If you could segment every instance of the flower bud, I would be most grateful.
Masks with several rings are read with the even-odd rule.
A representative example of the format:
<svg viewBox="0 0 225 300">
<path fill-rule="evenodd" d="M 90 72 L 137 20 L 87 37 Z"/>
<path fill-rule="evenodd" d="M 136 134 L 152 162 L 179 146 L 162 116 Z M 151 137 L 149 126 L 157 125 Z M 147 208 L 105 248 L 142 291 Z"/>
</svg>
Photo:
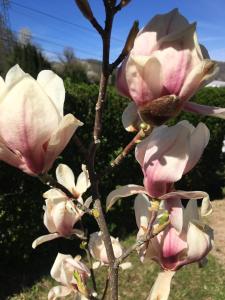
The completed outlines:
<svg viewBox="0 0 225 300">
<path fill-rule="evenodd" d="M 84 17 L 88 19 L 89 20 L 93 19 L 93 14 L 90 6 L 88 0 L 75 0 L 76 3 Z"/>
<path fill-rule="evenodd" d="M 139 29 L 139 23 L 138 21 L 134 21 L 133 26 L 131 28 L 127 38 L 126 42 L 122 51 L 122 53 L 129 53 L 132 48 L 133 48 L 134 42 L 135 39 L 138 33 Z"/>
</svg>

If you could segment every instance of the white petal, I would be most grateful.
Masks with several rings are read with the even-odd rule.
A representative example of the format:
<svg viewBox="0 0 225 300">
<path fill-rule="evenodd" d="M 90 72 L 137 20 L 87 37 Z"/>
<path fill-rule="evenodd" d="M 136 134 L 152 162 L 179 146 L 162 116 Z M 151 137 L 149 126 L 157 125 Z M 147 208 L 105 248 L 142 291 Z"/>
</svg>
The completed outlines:
<svg viewBox="0 0 225 300">
<path fill-rule="evenodd" d="M 122 117 L 122 123 L 124 128 L 129 132 L 137 131 L 140 124 L 141 124 L 141 120 L 139 116 L 136 104 L 132 101 L 133 102 L 130 102 L 123 112 Z"/>
<path fill-rule="evenodd" d="M 72 193 L 76 189 L 75 186 L 75 178 L 73 172 L 70 167 L 65 164 L 59 164 L 57 168 L 56 169 L 56 177 L 58 182 L 66 188 Z"/>
<path fill-rule="evenodd" d="M 107 212 L 115 203 L 115 202 L 121 198 L 130 196 L 136 194 L 143 193 L 147 194 L 143 186 L 136 185 L 132 184 L 128 184 L 130 185 L 122 186 L 111 192 L 109 194 L 106 201 L 106 206 Z"/>
<path fill-rule="evenodd" d="M 48 296 L 48 300 L 55 300 L 59 297 L 64 297 L 69 295 L 72 291 L 72 289 L 64 286 L 56 286 L 54 287 L 49 291 Z"/>
<path fill-rule="evenodd" d="M 99 268 L 100 267 L 104 265 L 103 263 L 99 261 L 95 261 L 94 263 L 93 261 L 92 267 L 94 270 Z"/>
<path fill-rule="evenodd" d="M 132 263 L 130 262 L 127 262 L 123 263 L 119 265 L 122 270 L 126 270 L 132 268 Z"/>
<path fill-rule="evenodd" d="M 208 230 L 208 232 L 207 233 L 202 230 L 199 227 L 197 222 L 195 226 L 195 224 L 190 222 L 189 227 L 187 234 L 187 243 L 188 245 L 187 258 L 190 262 L 197 261 L 201 259 L 208 254 L 208 252 L 212 249 L 213 239 L 213 232 L 209 226 L 205 225 L 205 226 Z"/>
<path fill-rule="evenodd" d="M 67 255 L 59 253 L 58 254 L 52 267 L 50 273 L 53 279 L 54 279 L 59 282 L 63 282 L 61 280 L 61 274 L 63 267 L 62 265 L 65 260 L 69 258 L 73 258 L 72 257 L 71 255 Z"/>
<path fill-rule="evenodd" d="M 37 81 L 39 83 L 46 93 L 48 95 L 55 105 L 61 116 L 62 118 L 63 116 L 63 109 L 65 97 L 65 90 L 63 80 L 51 70 L 43 70 L 38 74 Z"/>
<path fill-rule="evenodd" d="M 19 66 L 17 63 L 16 65 L 11 68 L 7 73 L 5 78 L 5 82 L 8 87 L 15 84 L 19 81 L 25 76 L 30 76 L 24 72 Z"/>
<path fill-rule="evenodd" d="M 212 205 L 210 199 L 209 200 L 209 195 L 208 195 L 204 197 L 202 201 L 201 210 L 201 216 L 205 217 L 206 216 L 207 216 L 211 214 L 213 209 L 212 210 Z"/>
<path fill-rule="evenodd" d="M 171 281 L 173 276 L 174 276 L 175 272 L 171 271 L 165 271 L 159 273 L 157 278 L 153 286 L 147 299 L 148 300 L 167 300 L 169 296 L 170 292 Z"/>
<path fill-rule="evenodd" d="M 206 197 L 208 197 L 208 194 L 206 192 L 200 191 L 185 191 L 177 190 L 179 191 L 172 192 L 165 194 L 164 195 L 160 197 L 160 199 L 165 200 L 172 197 L 177 196 L 183 199 L 200 199 Z"/>
<path fill-rule="evenodd" d="M 91 195 L 90 197 L 89 197 L 85 200 L 84 204 L 85 208 L 86 206 L 88 209 L 91 204 L 93 200 Z"/>
<path fill-rule="evenodd" d="M 80 195 L 81 195 L 86 192 L 86 190 L 90 187 L 90 183 L 88 171 L 86 168 L 86 165 L 82 165 L 82 168 L 83 172 L 81 172 L 77 179 L 76 185 L 76 189 Z"/>
<path fill-rule="evenodd" d="M 51 233 L 53 234 L 49 234 L 38 237 L 40 238 L 35 239 L 33 243 L 32 244 L 32 248 L 34 249 L 39 245 L 48 241 L 50 241 L 57 238 L 61 237 L 61 235 L 57 233 Z"/>
<path fill-rule="evenodd" d="M 139 229 L 141 225 L 142 226 L 146 228 L 148 227 L 148 225 L 150 217 L 150 213 L 149 209 L 151 206 L 148 196 L 144 194 L 139 194 L 135 199 L 134 206 L 136 221 L 138 227 Z"/>
<path fill-rule="evenodd" d="M 45 192 L 43 195 L 44 198 L 47 199 L 62 201 L 67 199 L 67 197 L 61 190 L 54 188 L 52 189 L 51 189 Z"/>
</svg>

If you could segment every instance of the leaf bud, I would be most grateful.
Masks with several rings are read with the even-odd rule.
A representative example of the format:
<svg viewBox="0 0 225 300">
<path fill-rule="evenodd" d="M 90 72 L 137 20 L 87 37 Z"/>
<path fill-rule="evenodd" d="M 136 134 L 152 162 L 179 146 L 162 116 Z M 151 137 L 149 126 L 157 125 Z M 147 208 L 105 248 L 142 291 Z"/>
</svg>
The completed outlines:
<svg viewBox="0 0 225 300">
<path fill-rule="evenodd" d="M 84 17 L 88 19 L 88 20 L 92 20 L 94 16 L 93 17 L 93 13 L 88 1 L 89 0 L 75 0 L 75 1 L 77 5 Z"/>
</svg>

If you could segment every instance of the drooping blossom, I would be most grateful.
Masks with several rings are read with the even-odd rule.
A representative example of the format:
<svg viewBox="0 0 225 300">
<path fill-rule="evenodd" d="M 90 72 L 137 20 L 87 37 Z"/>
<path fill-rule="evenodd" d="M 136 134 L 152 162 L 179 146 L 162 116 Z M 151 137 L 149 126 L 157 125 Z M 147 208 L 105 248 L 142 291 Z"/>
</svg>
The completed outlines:
<svg viewBox="0 0 225 300">
<path fill-rule="evenodd" d="M 63 109 L 65 97 L 65 89 L 62 79 L 52 71 L 48 70 L 41 71 L 38 75 L 37 80 L 33 79 L 30 75 L 26 73 L 17 65 L 9 70 L 4 81 L 0 76 L 0 159 L 13 166 L 14 166 L 31 175 L 35 175 L 43 173 L 49 170 L 57 157 L 63 150 L 76 130 L 82 123 L 71 114 L 63 115 Z"/>
<path fill-rule="evenodd" d="M 169 199 L 176 195 L 181 198 L 190 199 L 197 199 L 204 198 L 203 204 L 203 208 L 206 214 L 211 211 L 211 206 L 207 193 L 199 191 L 175 191 L 174 187 L 174 183 L 181 179 L 181 177 L 192 169 L 198 162 L 209 140 L 209 130 L 203 123 L 199 123 L 196 128 L 187 121 L 182 121 L 174 126 L 169 127 L 165 125 L 155 128 L 150 135 L 137 145 L 136 150 L 136 158 L 141 166 L 144 176 L 144 187 L 142 186 L 131 184 L 124 186 L 122 186 L 110 193 L 107 198 L 107 205 L 108 209 L 120 198 L 140 193 L 144 193 L 148 195 L 152 198 L 158 198 L 162 200 Z"/>
<path fill-rule="evenodd" d="M 88 243 L 89 250 L 92 256 L 92 257 L 97 261 L 93 263 L 93 268 L 97 268 L 104 265 L 108 265 L 109 263 L 108 257 L 106 251 L 102 235 L 102 232 L 95 232 L 90 235 L 89 244 Z M 111 240 L 115 258 L 119 258 L 123 253 L 123 248 L 120 243 L 118 238 L 115 238 L 111 236 Z M 131 263 L 130 262 L 126 262 L 119 265 L 122 269 L 126 269 L 131 267 Z"/>
<path fill-rule="evenodd" d="M 188 101 L 198 90 L 214 78 L 218 70 L 216 63 L 210 60 L 207 52 L 204 47 L 199 45 L 196 33 L 196 23 L 190 24 L 186 18 L 179 13 L 177 8 L 166 14 L 157 15 L 140 31 L 135 40 L 133 48 L 128 56 L 123 62 L 118 72 L 117 81 L 118 90 L 124 95 L 132 99 L 135 102 L 130 103 L 123 114 L 122 119 L 125 128 L 129 131 L 135 130 L 141 119 L 147 123 L 160 125 L 170 118 L 179 113 L 181 109 L 219 117 L 225 118 L 225 109 L 214 107 L 203 106 Z"/>
<path fill-rule="evenodd" d="M 87 280 L 90 275 L 90 272 L 86 265 L 80 261 L 80 256 L 76 256 L 74 259 L 71 255 L 66 255 L 59 253 L 58 254 L 50 272 L 53 279 L 62 284 L 54 287 L 49 291 L 48 296 L 48 300 L 55 300 L 59 297 L 65 297 L 73 293 L 76 299 L 83 300 L 87 300 L 89 299 L 88 295 L 88 291 L 86 286 Z"/>
<path fill-rule="evenodd" d="M 74 202 L 70 199 L 68 197 L 64 192 L 59 189 L 53 188 L 44 193 L 43 196 L 46 200 L 45 199 L 46 206 L 44 206 L 44 224 L 50 233 L 46 235 L 41 236 L 33 242 L 32 247 L 35 248 L 40 244 L 53 239 L 61 237 L 68 237 L 74 234 L 80 235 L 81 231 L 73 228 L 76 222 L 80 220 L 84 213 L 84 211 L 78 208 Z M 76 185 L 75 184 L 75 179 L 74 175 L 72 171 L 68 166 L 64 164 L 60 164 L 56 170 L 56 175 L 57 181 L 70 191 L 71 193 L 78 202 L 88 208 L 92 200 L 89 197 L 83 204 L 82 194 L 90 187 L 90 183 L 89 179 L 88 172 L 85 165 L 82 165 L 82 171 L 77 180 Z"/>
<path fill-rule="evenodd" d="M 143 263 L 148 259 L 156 261 L 161 267 L 164 272 L 160 272 L 158 278 L 153 286 L 148 299 L 151 300 L 167 300 L 169 293 L 171 280 L 176 271 L 185 265 L 195 262 L 201 261 L 209 252 L 212 248 L 213 242 L 213 232 L 211 228 L 205 224 L 201 222 L 196 201 L 190 200 L 185 208 L 183 207 L 179 198 L 176 195 L 171 197 L 169 201 L 164 201 L 165 207 L 168 211 L 170 216 L 170 223 L 165 230 L 149 240 L 147 244 L 143 242 L 138 251 Z M 144 237 L 151 217 L 151 205 L 147 196 L 143 194 L 136 197 L 134 206 L 137 225 L 139 229 L 137 236 L 137 241 Z"/>
</svg>

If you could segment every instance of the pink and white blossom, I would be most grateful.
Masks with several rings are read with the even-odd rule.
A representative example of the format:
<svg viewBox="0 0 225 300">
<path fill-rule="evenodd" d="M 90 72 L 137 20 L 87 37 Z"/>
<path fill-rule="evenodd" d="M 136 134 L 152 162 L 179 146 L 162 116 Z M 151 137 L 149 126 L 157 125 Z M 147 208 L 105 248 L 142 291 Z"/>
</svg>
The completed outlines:
<svg viewBox="0 0 225 300">
<path fill-rule="evenodd" d="M 87 280 L 90 275 L 90 272 L 86 265 L 80 261 L 80 256 L 76 256 L 74 259 L 71 255 L 66 255 L 59 253 L 58 254 L 50 272 L 53 279 L 62 284 L 57 286 L 56 286 L 51 289 L 48 294 L 48 300 L 55 300 L 59 297 L 64 297 L 70 295 L 72 292 L 76 298 L 74 299 L 87 300 L 88 298 L 88 291 L 86 286 Z"/>
<path fill-rule="evenodd" d="M 82 235 L 81 231 L 73 228 L 76 223 L 80 220 L 84 213 L 84 211 L 78 208 L 76 204 L 70 199 L 68 197 L 64 192 L 59 189 L 53 188 L 44 193 L 43 196 L 46 200 L 45 201 L 46 205 L 44 207 L 44 224 L 50 233 L 50 234 L 38 237 L 33 243 L 31 247 L 36 248 L 40 244 L 53 239 L 60 237 L 68 237 L 74 234 L 78 235 Z M 88 207 L 90 206 L 91 200 L 89 197 L 84 203 L 82 198 L 82 194 L 90 187 L 89 175 L 85 165 L 82 165 L 82 171 L 77 180 L 76 185 L 74 175 L 72 171 L 68 166 L 64 164 L 60 164 L 56 169 L 56 173 L 57 181 L 70 191 L 72 195 L 76 198 L 79 203 Z"/>
<path fill-rule="evenodd" d="M 31 175 L 37 175 L 48 171 L 57 157 L 63 150 L 67 144 L 77 128 L 83 124 L 71 114 L 63 115 L 63 108 L 65 97 L 65 89 L 62 79 L 52 71 L 46 70 L 40 72 L 36 80 L 26 73 L 17 65 L 10 69 L 6 75 L 5 81 L 0 77 L 0 159 L 13 166 L 14 166 Z"/>
<path fill-rule="evenodd" d="M 174 183 L 181 179 L 182 176 L 190 171 L 198 162 L 209 140 L 209 130 L 203 123 L 199 123 L 196 128 L 187 121 L 182 121 L 174 126 L 169 127 L 165 125 L 155 128 L 151 134 L 136 146 L 136 158 L 141 166 L 144 176 L 144 187 L 142 186 L 131 184 L 125 186 L 121 186 L 109 194 L 107 198 L 107 209 L 109 209 L 119 198 L 141 193 L 145 193 L 151 198 L 158 198 L 162 200 L 168 200 L 172 197 L 178 197 L 188 199 L 197 199 L 204 198 L 203 207 L 206 215 L 211 211 L 211 206 L 208 195 L 207 193 L 200 191 L 176 191 L 174 188 Z"/>
<path fill-rule="evenodd" d="M 210 60 L 203 47 L 199 45 L 196 33 L 196 23 L 189 24 L 186 18 L 179 13 L 176 8 L 169 13 L 155 16 L 138 34 L 135 40 L 133 48 L 128 56 L 123 62 L 118 72 L 117 79 L 117 86 L 119 91 L 124 95 L 132 99 L 135 102 L 130 103 L 123 114 L 122 120 L 125 128 L 129 131 L 137 129 L 140 118 L 147 123 L 152 123 L 156 125 L 160 125 L 170 118 L 179 113 L 181 109 L 197 112 L 218 117 L 225 118 L 225 109 L 221 109 L 216 107 L 206 107 L 196 104 L 189 103 L 188 100 L 202 87 L 214 78 L 218 70 L 216 63 Z"/>
<path fill-rule="evenodd" d="M 108 257 L 107 254 L 102 235 L 102 234 L 101 230 L 100 232 L 95 232 L 90 235 L 89 244 L 88 243 L 89 250 L 92 256 L 92 257 L 97 261 L 93 263 L 93 268 L 97 268 L 104 265 L 108 265 L 109 263 Z M 111 240 L 114 254 L 115 258 L 119 258 L 123 253 L 124 250 L 120 243 L 118 238 L 115 238 L 111 236 Z M 127 262 L 120 264 L 120 266 L 123 270 L 127 269 L 131 267 L 131 263 L 130 262 Z"/>
<path fill-rule="evenodd" d="M 165 230 L 149 240 L 150 242 L 142 244 L 139 250 L 139 254 L 143 263 L 148 259 L 155 260 L 165 272 L 160 273 L 150 293 L 149 300 L 159 299 L 162 300 L 167 299 L 170 291 L 170 282 L 175 272 L 183 266 L 195 262 L 201 261 L 209 252 L 212 248 L 213 244 L 213 232 L 211 228 L 205 224 L 201 222 L 196 201 L 189 200 L 186 208 L 183 207 L 179 198 L 178 196 L 171 197 L 169 201 L 164 201 L 165 207 L 168 210 L 170 218 L 170 223 Z M 135 212 L 136 220 L 139 231 L 136 238 L 139 240 L 144 237 L 151 217 L 150 202 L 148 198 L 144 195 L 138 195 L 135 200 Z"/>
</svg>

